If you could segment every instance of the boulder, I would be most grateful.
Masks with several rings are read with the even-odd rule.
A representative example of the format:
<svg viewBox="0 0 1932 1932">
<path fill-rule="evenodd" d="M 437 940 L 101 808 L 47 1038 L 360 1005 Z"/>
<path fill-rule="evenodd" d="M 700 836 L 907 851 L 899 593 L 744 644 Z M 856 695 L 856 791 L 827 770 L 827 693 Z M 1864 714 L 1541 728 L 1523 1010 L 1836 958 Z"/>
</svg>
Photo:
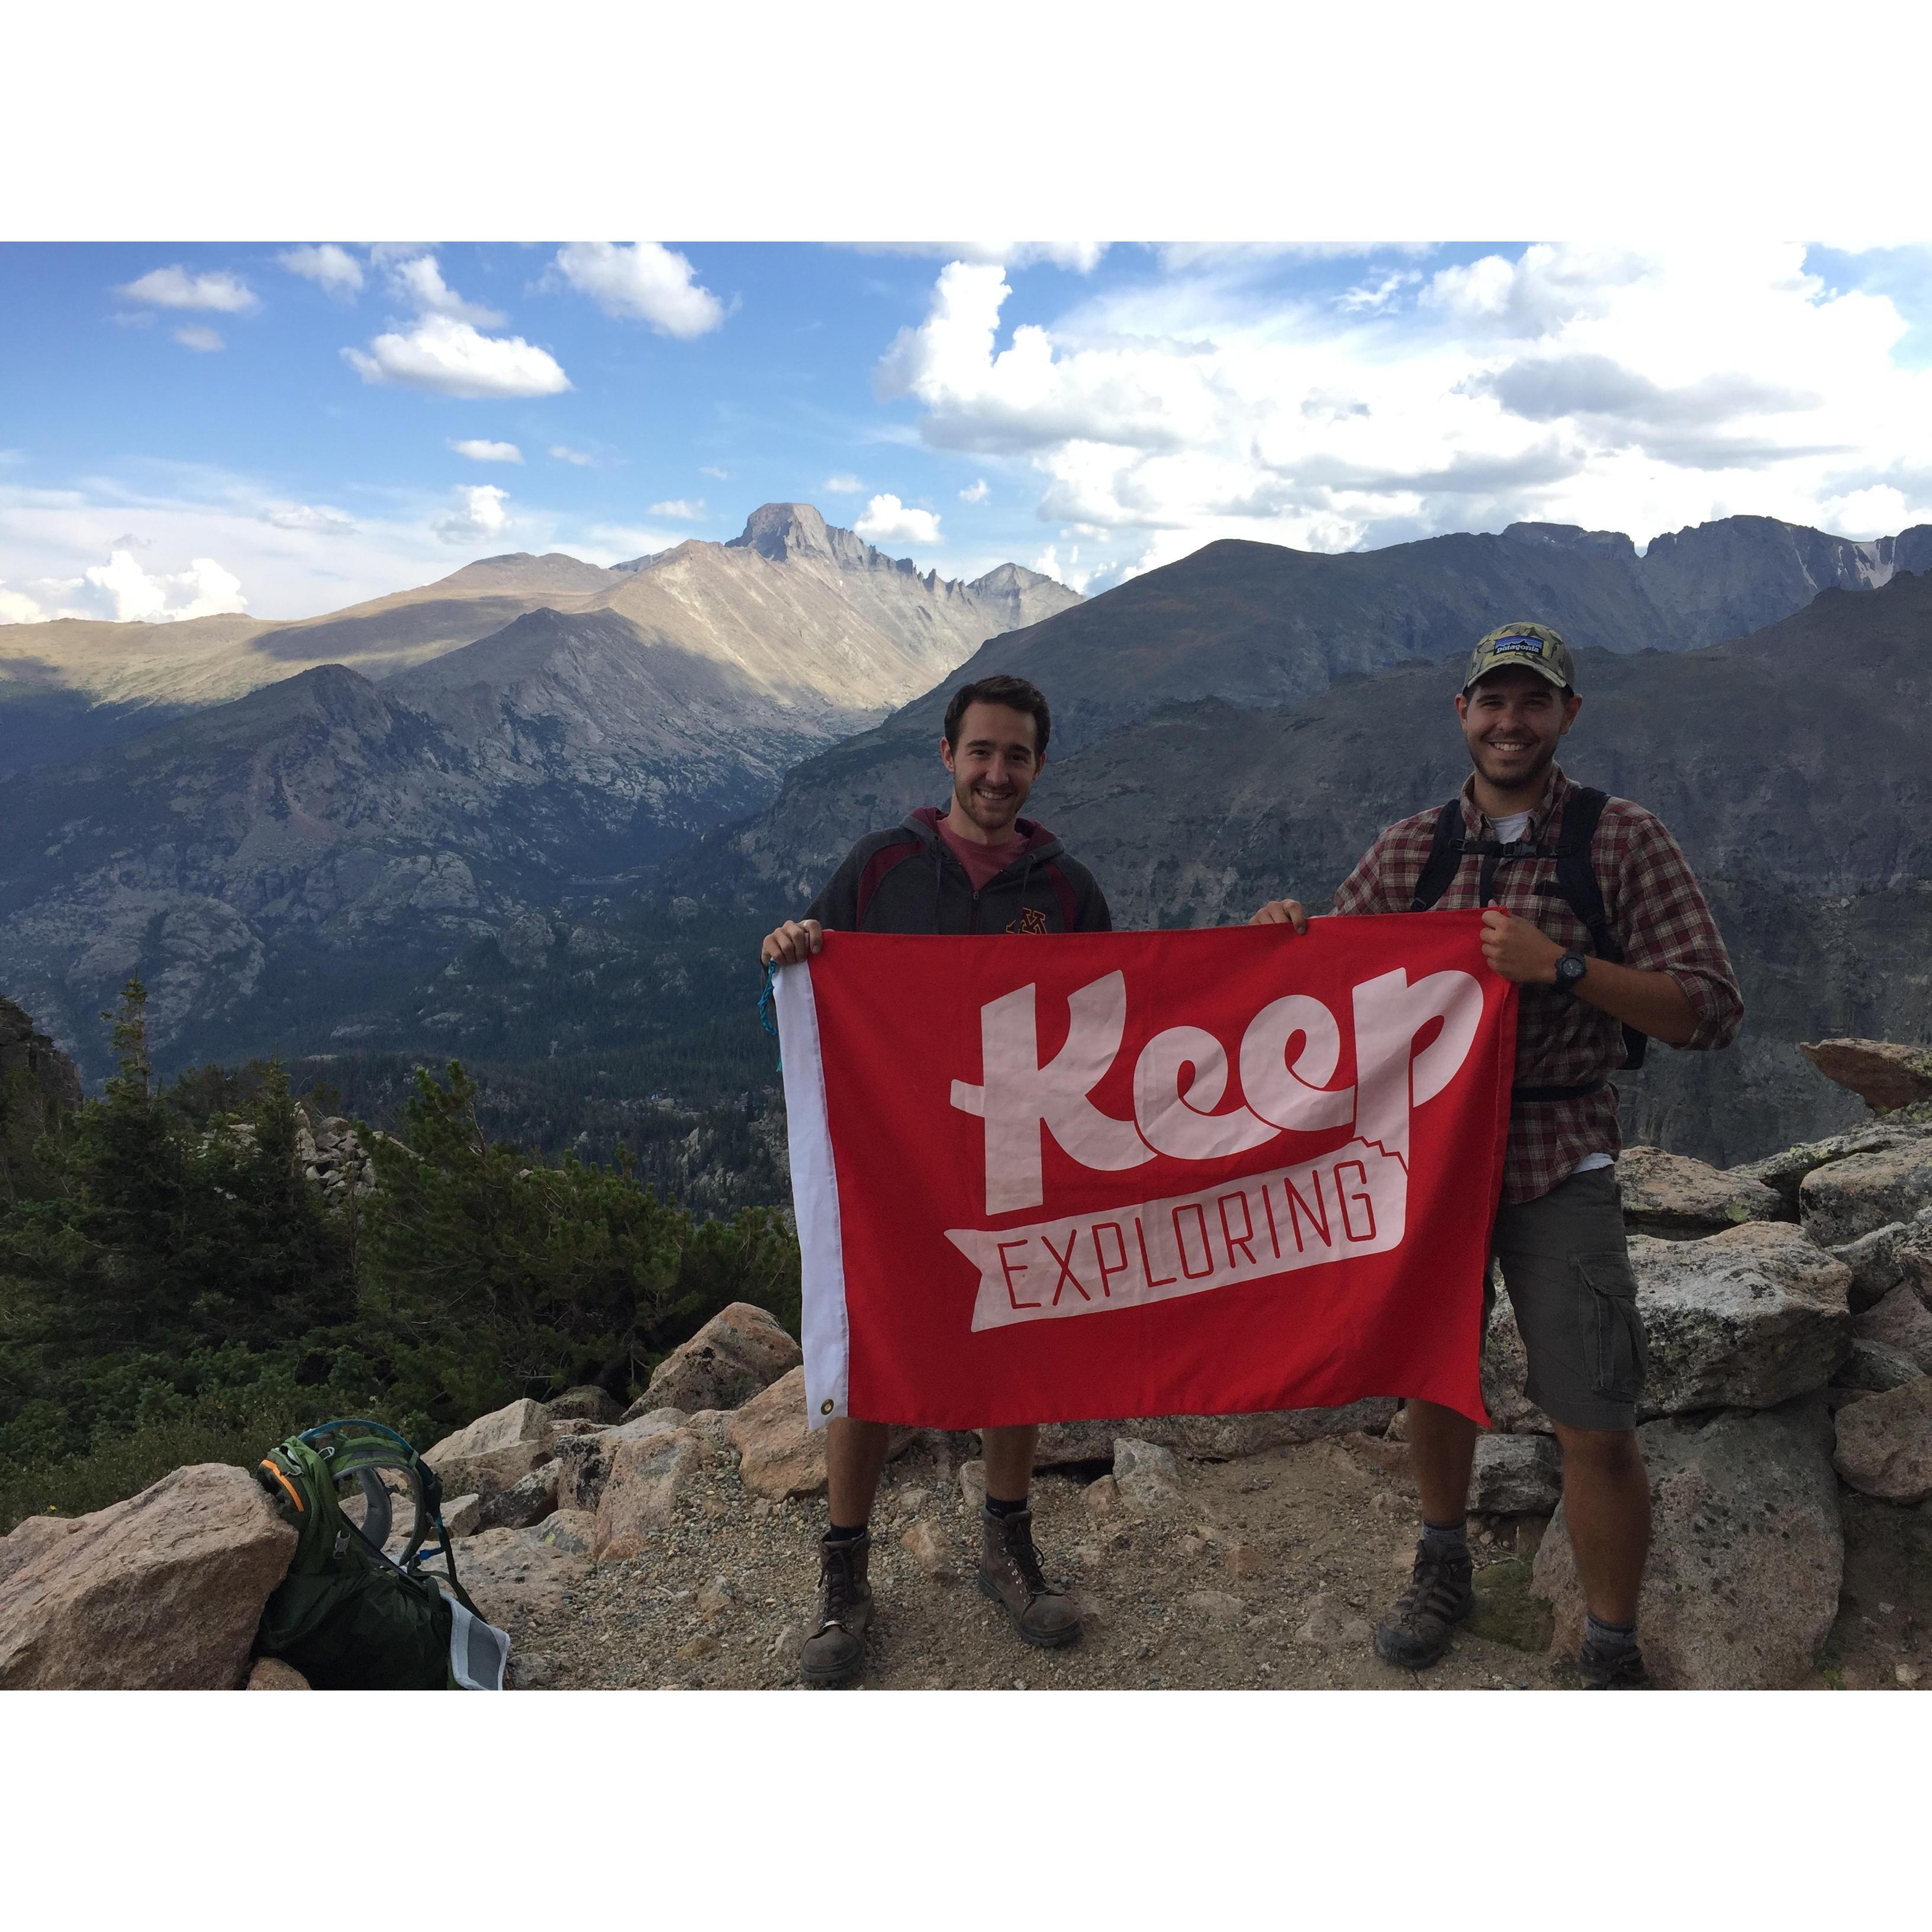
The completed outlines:
<svg viewBox="0 0 1932 1932">
<path fill-rule="evenodd" d="M 1922 1372 L 1932 1373 L 1932 1311 L 1928 1311 L 1910 1285 L 1902 1282 L 1875 1304 L 1853 1318 L 1853 1333 L 1856 1337 L 1881 1343 L 1908 1357 Z"/>
<path fill-rule="evenodd" d="M 1248 1606 L 1245 1600 L 1231 1592 L 1213 1589 L 1204 1589 L 1187 1593 L 1182 1599 L 1182 1609 L 1211 1627 L 1226 1629 L 1236 1626 L 1246 1617 Z"/>
<path fill-rule="evenodd" d="M 655 1408 L 675 1406 L 689 1412 L 703 1409 L 735 1410 L 802 1363 L 800 1346 L 768 1311 L 750 1304 L 738 1302 L 728 1305 L 656 1366 L 646 1393 L 626 1413 L 626 1420 Z"/>
<path fill-rule="evenodd" d="M 594 1384 L 574 1386 L 544 1405 L 552 1421 L 582 1420 L 602 1425 L 616 1423 L 620 1418 L 622 1406 L 604 1388 Z"/>
<path fill-rule="evenodd" d="M 525 1617 L 552 1614 L 565 1608 L 569 1587 L 588 1575 L 592 1565 L 589 1550 L 565 1547 L 567 1539 L 560 1531 L 563 1519 L 559 1515 L 534 1528 L 487 1529 L 467 1541 L 460 1555 L 458 1573 L 460 1580 L 488 1622 L 514 1634 Z"/>
<path fill-rule="evenodd" d="M 775 1501 L 820 1493 L 826 1484 L 825 1432 L 811 1432 L 807 1426 L 802 1366 L 793 1369 L 738 1408 L 730 1427 L 730 1440 L 740 1456 L 740 1478 L 746 1490 Z"/>
<path fill-rule="evenodd" d="M 1753 1162 L 1744 1163 L 1725 1171 L 1732 1176 L 1762 1181 L 1794 1206 L 1798 1203 L 1802 1184 L 1810 1174 L 1828 1165 L 1856 1155 L 1906 1145 L 1918 1136 L 1909 1126 L 1871 1126 L 1816 1142 L 1795 1145 Z"/>
<path fill-rule="evenodd" d="M 1834 1373 L 1831 1387 L 1833 1391 L 1886 1392 L 1916 1378 L 1923 1372 L 1912 1359 L 1884 1343 L 1864 1338 L 1856 1338 L 1846 1360 Z"/>
<path fill-rule="evenodd" d="M 984 1464 L 982 1460 L 973 1459 L 962 1463 L 956 1474 L 962 1502 L 969 1511 L 976 1514 L 983 1508 L 986 1496 Z"/>
<path fill-rule="evenodd" d="M 619 1442 L 596 1510 L 593 1553 L 598 1562 L 620 1561 L 638 1554 L 655 1540 L 656 1533 L 672 1522 L 679 1496 L 700 1456 L 700 1445 L 687 1431 L 675 1430 Z"/>
<path fill-rule="evenodd" d="M 544 1405 L 524 1398 L 481 1418 L 441 1439 L 422 1456 L 442 1480 L 446 1492 L 474 1492 L 483 1496 L 511 1487 L 550 1456 L 554 1430 Z"/>
<path fill-rule="evenodd" d="M 1871 1395 L 1838 1414 L 1834 1466 L 1844 1481 L 1864 1494 L 1898 1504 L 1917 1504 L 1932 1496 L 1932 1376 L 1922 1376 L 1886 1392 Z"/>
<path fill-rule="evenodd" d="M 1800 1187 L 1800 1210 L 1805 1232 L 1822 1246 L 1838 1246 L 1894 1222 L 1909 1221 L 1932 1202 L 1932 1137 L 1916 1137 L 1886 1150 L 1857 1154 L 1809 1174 Z"/>
<path fill-rule="evenodd" d="M 1826 1078 L 1858 1096 L 1876 1112 L 1884 1112 L 1932 1100 L 1932 1048 L 1858 1039 L 1834 1039 L 1814 1044 L 1800 1042 L 1799 1051 Z"/>
<path fill-rule="evenodd" d="M 446 1502 L 443 1509 L 443 1524 L 448 1534 L 454 1538 L 468 1536 L 480 1528 L 481 1498 L 472 1493 Z"/>
<path fill-rule="evenodd" d="M 512 1486 L 479 1499 L 476 1525 L 479 1529 L 500 1527 L 525 1528 L 549 1516 L 558 1506 L 560 1463 L 555 1459 L 538 1467 Z"/>
<path fill-rule="evenodd" d="M 1626 1225 L 1634 1231 L 1668 1239 L 1696 1239 L 1751 1221 L 1792 1219 L 1791 1204 L 1762 1182 L 1715 1169 L 1702 1162 L 1642 1144 L 1624 1149 L 1615 1166 Z"/>
<path fill-rule="evenodd" d="M 1112 1472 L 1118 1501 L 1133 1514 L 1146 1516 L 1163 1513 L 1180 1503 L 1179 1468 L 1174 1453 L 1165 1446 L 1136 1438 L 1120 1438 L 1114 1442 Z"/>
<path fill-rule="evenodd" d="M 1562 1456 L 1553 1438 L 1538 1434 L 1484 1434 L 1477 1439 L 1468 1508 L 1477 1513 L 1507 1514 L 1546 1514 L 1554 1510 L 1562 1496 Z"/>
<path fill-rule="evenodd" d="M 1498 1287 L 1485 1335 L 1480 1369 L 1482 1396 L 1494 1429 L 1513 1432 L 1552 1433 L 1552 1426 L 1546 1415 L 1523 1394 L 1527 1374 L 1526 1354 L 1509 1296 Z"/>
<path fill-rule="evenodd" d="M 0 1584 L 48 1547 L 70 1535 L 84 1519 L 37 1515 L 23 1519 L 7 1537 L 0 1539 Z"/>
<path fill-rule="evenodd" d="M 248 1691 L 309 1690 L 313 1688 L 308 1678 L 298 1670 L 280 1658 L 263 1656 L 255 1658 L 244 1688 Z"/>
<path fill-rule="evenodd" d="M 1637 1433 L 1653 1491 L 1653 1532 L 1639 1608 L 1639 1635 L 1652 1680 L 1662 1688 L 1779 1688 L 1803 1683 L 1835 1615 L 1844 1552 L 1837 1490 L 1831 1463 L 1831 1425 L 1818 1399 L 1805 1396 L 1771 1410 L 1727 1413 L 1702 1424 L 1674 1417 L 1646 1424 Z M 1559 1506 L 1534 1558 L 1532 1590 L 1553 1608 L 1556 1648 L 1573 1656 L 1582 1641 L 1586 1607 L 1563 1512 Z"/>
<path fill-rule="evenodd" d="M 1228 1460 L 1323 1438 L 1361 1431 L 1379 1432 L 1390 1422 L 1399 1405 L 1395 1398 L 1372 1397 L 1336 1409 L 1318 1408 L 1218 1415 L 1189 1415 L 1054 1424 L 1042 1426 L 1035 1461 L 1036 1469 L 1109 1460 L 1115 1438 L 1123 1432 L 1198 1460 Z"/>
<path fill-rule="evenodd" d="M 549 1552 L 589 1558 L 594 1551 L 596 1517 L 594 1513 L 578 1510 L 558 1510 L 530 1531 L 535 1547 Z"/>
<path fill-rule="evenodd" d="M 261 1610 L 288 1568 L 297 1538 L 250 1475 L 237 1466 L 209 1463 L 178 1468 L 137 1496 L 84 1517 L 0 1582 L 0 1687 L 233 1689 L 243 1682 Z"/>
<path fill-rule="evenodd" d="M 1754 1222 L 1690 1244 L 1634 1237 L 1628 1245 L 1648 1344 L 1648 1365 L 1637 1407 L 1640 1418 L 1721 1406 L 1768 1408 L 1826 1384 L 1850 1350 L 1850 1271 L 1787 1222 Z"/>
<path fill-rule="evenodd" d="M 1908 1287 L 1922 1303 L 1932 1306 L 1932 1214 L 1924 1212 L 1910 1222 L 1891 1222 L 1828 1250 L 1853 1271 L 1848 1300 L 1855 1316 L 1870 1309 L 1899 1286 Z"/>
</svg>

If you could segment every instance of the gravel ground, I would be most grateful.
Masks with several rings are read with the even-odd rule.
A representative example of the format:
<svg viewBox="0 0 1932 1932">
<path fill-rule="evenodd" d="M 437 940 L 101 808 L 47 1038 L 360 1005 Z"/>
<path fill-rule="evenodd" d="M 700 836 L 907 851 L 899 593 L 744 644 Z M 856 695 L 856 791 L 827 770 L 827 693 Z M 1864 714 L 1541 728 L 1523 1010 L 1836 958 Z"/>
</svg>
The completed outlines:
<svg viewBox="0 0 1932 1932">
<path fill-rule="evenodd" d="M 974 1584 L 979 1519 L 940 1440 L 922 1444 L 888 1469 L 874 1520 L 875 1622 L 863 1683 L 873 1688 L 1549 1688 L 1574 1678 L 1538 1646 L 1548 1640 L 1525 1590 L 1528 1564 L 1511 1525 L 1478 1529 L 1474 1547 L 1483 1606 L 1442 1665 L 1424 1675 L 1393 1670 L 1373 1656 L 1371 1627 L 1406 1579 L 1417 1529 L 1400 1445 L 1351 1436 L 1219 1463 L 1181 1463 L 1179 1499 L 1152 1520 L 1134 1516 L 1093 1471 L 1046 1472 L 1035 1484 L 1036 1536 L 1048 1574 L 1070 1582 L 1084 1608 L 1082 1641 L 1058 1652 L 1029 1648 Z M 512 1616 L 521 1680 L 536 1688 L 782 1688 L 796 1686 L 796 1651 L 813 1624 L 822 1500 L 773 1504 L 742 1490 L 728 1452 L 718 1452 L 688 1486 L 674 1524 L 650 1552 L 574 1580 L 556 1606 Z"/>
</svg>

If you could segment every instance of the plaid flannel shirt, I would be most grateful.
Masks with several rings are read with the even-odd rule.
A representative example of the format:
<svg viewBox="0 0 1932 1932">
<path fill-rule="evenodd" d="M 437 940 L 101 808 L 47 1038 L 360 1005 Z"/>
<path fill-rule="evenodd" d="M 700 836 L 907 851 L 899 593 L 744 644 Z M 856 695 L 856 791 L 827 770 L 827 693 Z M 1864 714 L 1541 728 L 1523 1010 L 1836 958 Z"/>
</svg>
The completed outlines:
<svg viewBox="0 0 1932 1932">
<path fill-rule="evenodd" d="M 1733 969 L 1706 902 L 1676 841 L 1657 818 L 1640 806 L 1613 796 L 1606 804 L 1592 844 L 1591 860 L 1605 899 L 1609 922 L 1631 968 L 1666 972 L 1687 995 L 1697 1018 L 1687 1050 L 1720 1048 L 1735 1039 L 1744 1009 Z M 1610 1077 L 1623 1064 L 1621 1023 L 1586 1001 L 1549 986 L 1521 987 L 1514 1080 L 1518 1086 L 1572 1086 Z M 1519 1103 L 1512 1112 L 1502 1198 L 1506 1204 L 1533 1199 L 1551 1190 L 1588 1154 L 1621 1151 L 1616 1090 L 1608 1084 L 1594 1094 L 1570 1100 Z M 1334 911 L 1342 915 L 1407 912 L 1431 848 L 1438 809 L 1430 808 L 1385 829 L 1336 894 Z M 1555 878 L 1555 860 L 1525 859 L 1498 866 L 1491 897 L 1514 915 L 1530 920 L 1564 948 L 1592 953 L 1588 930 L 1560 897 L 1538 896 L 1534 887 Z M 1564 804 L 1578 788 L 1556 767 L 1523 836 L 1532 842 L 1553 839 Z M 1467 856 L 1437 904 L 1443 910 L 1476 907 L 1480 861 Z M 1493 841 L 1494 826 L 1474 803 L 1473 774 L 1461 794 L 1466 837 Z"/>
</svg>

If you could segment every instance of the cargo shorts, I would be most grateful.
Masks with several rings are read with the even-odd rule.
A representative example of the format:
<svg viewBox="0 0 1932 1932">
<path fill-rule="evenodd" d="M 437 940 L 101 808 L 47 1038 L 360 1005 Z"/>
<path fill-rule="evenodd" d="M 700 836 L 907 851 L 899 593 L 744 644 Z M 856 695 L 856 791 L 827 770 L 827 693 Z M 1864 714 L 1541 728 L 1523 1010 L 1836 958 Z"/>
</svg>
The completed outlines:
<svg viewBox="0 0 1932 1932">
<path fill-rule="evenodd" d="M 1627 1246 L 1619 1190 L 1613 1167 L 1572 1174 L 1542 1197 L 1500 1208 L 1492 1244 L 1525 1346 L 1528 1364 L 1524 1394 L 1555 1420 L 1577 1429 L 1627 1431 L 1635 1425 L 1635 1401 L 1645 1377 L 1646 1342 Z M 1495 1294 L 1492 1277 L 1485 1297 L 1485 1324 Z"/>
</svg>

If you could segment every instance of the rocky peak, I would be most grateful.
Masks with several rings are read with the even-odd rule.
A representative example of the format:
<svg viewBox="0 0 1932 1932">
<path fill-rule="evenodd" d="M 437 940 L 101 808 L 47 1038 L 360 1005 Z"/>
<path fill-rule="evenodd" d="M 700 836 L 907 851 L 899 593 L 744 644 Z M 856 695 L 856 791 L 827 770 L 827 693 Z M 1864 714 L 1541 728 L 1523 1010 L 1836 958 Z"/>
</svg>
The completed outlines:
<svg viewBox="0 0 1932 1932">
<path fill-rule="evenodd" d="M 822 514 L 809 504 L 773 502 L 761 506 L 752 512 L 740 536 L 728 542 L 726 548 L 749 548 L 778 562 L 794 556 L 810 555 L 833 560 L 836 550 Z"/>
<path fill-rule="evenodd" d="M 1620 532 L 1588 530 L 1578 526 L 1539 521 L 1518 521 L 1508 525 L 1502 533 L 1505 538 L 1609 556 L 1635 562 L 1635 549 L 1630 538 Z"/>
</svg>

